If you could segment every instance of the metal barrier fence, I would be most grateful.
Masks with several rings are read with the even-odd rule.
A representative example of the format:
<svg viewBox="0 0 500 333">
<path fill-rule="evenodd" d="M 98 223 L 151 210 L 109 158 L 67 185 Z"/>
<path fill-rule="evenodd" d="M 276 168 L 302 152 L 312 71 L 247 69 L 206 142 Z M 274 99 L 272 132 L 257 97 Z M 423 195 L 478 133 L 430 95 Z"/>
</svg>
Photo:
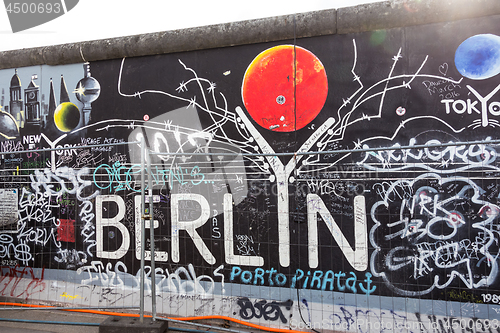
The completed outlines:
<svg viewBox="0 0 500 333">
<path fill-rule="evenodd" d="M 449 163 L 475 165 L 475 171 L 465 167 L 469 180 L 492 178 L 485 174 L 496 161 L 498 140 L 442 143 L 434 144 L 384 147 L 362 147 L 352 150 L 266 154 L 250 154 L 219 151 L 170 153 L 155 151 L 142 136 L 141 141 L 96 145 L 85 145 L 32 150 L 17 149 L 2 143 L 0 179 L 0 196 L 2 204 L 0 210 L 0 249 L 1 267 L 0 296 L 24 302 L 61 304 L 64 309 L 138 309 L 143 320 L 145 312 L 151 312 L 154 319 L 164 320 L 157 312 L 157 298 L 162 299 L 165 292 L 205 294 L 204 273 L 216 263 L 212 261 L 215 245 L 207 248 L 208 239 L 194 230 L 210 218 L 217 222 L 216 216 L 222 212 L 232 216 L 233 206 L 245 204 L 245 198 L 263 196 L 250 183 L 260 177 L 246 172 L 247 158 L 272 160 L 282 158 L 292 160 L 301 155 L 333 155 L 345 157 L 356 153 L 366 158 L 382 153 L 389 155 L 396 150 L 407 154 L 411 151 L 426 151 L 435 157 L 436 168 L 452 155 Z M 361 177 L 351 168 L 348 175 L 335 171 L 340 180 L 358 180 L 360 184 L 417 177 L 430 171 L 425 168 L 404 173 L 393 164 L 393 170 L 381 178 L 374 172 Z M 247 255 L 233 253 L 236 234 L 225 226 L 233 218 L 224 220 L 224 228 L 216 229 L 224 234 L 225 262 L 234 264 L 239 259 L 241 266 L 260 259 L 258 249 L 247 250 Z M 289 197 L 308 195 L 322 191 L 309 180 L 330 180 L 317 173 L 312 177 L 301 177 L 291 171 L 287 184 L 296 190 L 285 189 Z M 178 243 L 170 246 L 172 250 L 168 255 L 161 241 L 172 243 L 182 229 L 194 244 L 193 248 L 184 247 L 182 252 Z M 184 207 L 186 211 L 199 211 L 199 216 L 186 215 L 184 221 L 196 221 L 192 227 L 181 226 L 182 220 L 173 221 L 180 213 L 180 201 L 194 201 L 193 207 Z M 225 271 L 216 269 L 222 279 L 234 284 L 252 279 L 234 269 Z M 213 209 L 201 198 L 223 194 L 222 204 Z M 296 210 L 284 217 L 278 212 L 274 218 L 301 221 L 303 212 Z M 163 228 L 159 225 L 169 219 L 164 216 L 157 221 L 157 212 L 166 215 L 165 208 L 170 209 L 170 228 Z M 163 304 L 159 313 L 169 315 L 194 316 L 196 312 L 168 313 Z M 364 195 L 364 185 L 346 194 L 350 197 Z M 296 289 L 299 304 L 299 287 L 282 284 L 293 297 Z M 477 160 L 458 158 L 457 151 L 466 151 Z M 225 186 L 224 191 L 213 192 L 215 179 Z M 179 280 L 175 288 L 163 284 L 164 279 Z M 272 179 L 278 188 L 268 195 L 279 196 L 284 189 Z M 179 277 L 181 273 L 194 278 L 183 284 Z M 181 264 L 190 260 L 201 264 L 183 268 Z M 241 301 L 241 294 L 230 292 L 234 302 Z M 268 228 L 272 219 L 267 216 L 261 222 Z M 327 194 L 332 197 L 340 194 L 330 187 Z M 246 206 L 246 210 L 258 217 L 260 212 Z M 100 289 L 99 300 L 92 299 L 98 285 Z M 262 259 L 274 261 L 281 252 Z M 281 275 L 290 281 L 294 272 Z M 274 283 L 279 286 L 283 278 L 276 276 Z M 138 301 L 135 297 L 137 284 L 140 290 Z M 187 254 L 191 257 L 187 261 L 178 258 Z M 192 191 L 188 190 L 199 185 L 208 185 Z M 207 287 L 214 289 L 211 277 Z M 139 153 L 140 164 L 134 164 Z M 145 233 L 148 227 L 150 231 L 148 240 Z M 206 266 L 196 255 L 210 264 Z M 376 160 L 371 166 L 384 163 Z M 346 160 L 345 165 L 357 164 Z M 240 281 L 234 277 L 241 273 Z M 233 228 L 241 228 L 237 222 Z M 167 197 L 171 202 L 162 202 Z M 229 178 L 238 180 L 235 184 Z"/>
<path fill-rule="evenodd" d="M 0 219 L 0 247 L 2 288 L 0 296 L 21 301 L 51 301 L 57 304 L 66 304 L 73 308 L 93 308 L 90 298 L 84 299 L 77 290 L 61 289 L 57 283 L 64 283 L 66 270 L 82 276 L 82 267 L 90 265 L 95 257 L 97 244 L 96 240 L 95 209 L 96 198 L 99 193 L 99 180 L 107 174 L 100 175 L 99 170 L 111 170 L 109 164 L 120 163 L 127 166 L 128 143 L 92 145 L 68 145 L 64 147 L 24 150 L 22 145 L 14 146 L 11 141 L 0 142 L 1 150 L 0 190 L 2 201 Z M 98 308 L 112 309 L 137 308 L 139 306 L 114 306 L 106 305 Z M 50 289 L 62 291 L 54 296 L 46 292 Z M 68 283 L 75 283 L 75 276 L 68 276 Z M 47 286 L 46 280 L 53 282 Z"/>
</svg>

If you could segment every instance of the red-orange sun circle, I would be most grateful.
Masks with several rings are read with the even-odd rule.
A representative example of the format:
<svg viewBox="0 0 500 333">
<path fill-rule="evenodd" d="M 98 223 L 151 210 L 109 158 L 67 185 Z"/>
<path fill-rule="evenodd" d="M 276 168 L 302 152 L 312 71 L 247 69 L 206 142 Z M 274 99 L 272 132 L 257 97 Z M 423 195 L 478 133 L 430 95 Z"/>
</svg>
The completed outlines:
<svg viewBox="0 0 500 333">
<path fill-rule="evenodd" d="M 247 69 L 243 80 L 242 91 L 243 102 L 250 116 L 261 126 L 267 129 L 280 132 L 290 132 L 301 129 L 307 125 L 318 115 L 325 103 L 328 92 L 328 84 L 325 69 L 320 60 L 311 52 L 301 47 L 290 45 L 281 45 L 266 50 L 259 54 L 252 62 Z"/>
</svg>

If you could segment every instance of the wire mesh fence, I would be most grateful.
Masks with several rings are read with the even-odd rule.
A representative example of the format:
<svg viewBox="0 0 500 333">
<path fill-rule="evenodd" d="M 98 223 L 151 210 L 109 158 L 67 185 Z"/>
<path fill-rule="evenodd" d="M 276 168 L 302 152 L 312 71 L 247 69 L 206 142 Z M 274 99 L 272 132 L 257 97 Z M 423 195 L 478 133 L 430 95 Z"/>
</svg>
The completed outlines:
<svg viewBox="0 0 500 333">
<path fill-rule="evenodd" d="M 151 145 L 141 151 L 141 140 L 109 145 L 84 145 L 48 149 L 4 151 L 1 155 L 0 186 L 0 257 L 1 261 L 0 294 L 5 301 L 58 305 L 67 308 L 147 311 L 154 314 L 185 317 L 224 316 L 290 329 L 290 315 L 314 310 L 321 319 L 332 320 L 327 314 L 353 294 L 384 296 L 384 285 L 371 272 L 384 268 L 397 272 L 403 265 L 399 259 L 408 258 L 405 239 L 414 242 L 413 258 L 418 257 L 420 265 L 412 264 L 413 274 L 429 277 L 432 265 L 447 272 L 455 270 L 456 256 L 476 262 L 474 272 L 470 272 L 469 298 L 445 294 L 443 299 L 467 303 L 472 300 L 484 301 L 489 289 L 478 284 L 493 275 L 498 249 L 493 246 L 498 237 L 497 179 L 498 175 L 497 148 L 500 140 L 492 140 L 388 147 L 360 147 L 356 149 L 275 154 L 249 154 L 218 147 L 202 152 L 198 150 L 171 153 L 159 152 Z M 428 284 L 407 285 L 401 276 L 391 275 L 388 284 L 419 299 L 427 299 Z M 314 169 L 294 161 L 299 156 L 315 159 Z M 321 296 L 313 310 L 302 301 Z M 325 159 L 338 161 L 322 169 L 317 167 Z M 384 266 L 376 259 L 378 254 L 387 258 Z M 261 161 L 266 173 L 251 163 Z M 294 167 L 279 169 L 279 163 Z"/>
</svg>

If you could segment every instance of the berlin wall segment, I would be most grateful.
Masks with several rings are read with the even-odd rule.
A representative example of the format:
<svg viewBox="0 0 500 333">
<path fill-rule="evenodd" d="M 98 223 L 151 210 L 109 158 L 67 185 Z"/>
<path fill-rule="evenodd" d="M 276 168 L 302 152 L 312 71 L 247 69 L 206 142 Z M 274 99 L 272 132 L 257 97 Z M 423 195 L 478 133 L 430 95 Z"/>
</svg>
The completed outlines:
<svg viewBox="0 0 500 333">
<path fill-rule="evenodd" d="M 1 295 L 31 300 L 52 300 L 90 305 L 137 304 L 141 247 L 145 246 L 147 262 L 151 260 L 149 231 L 142 245 L 140 195 L 141 152 L 137 142 L 143 137 L 151 150 L 160 154 L 151 156 L 155 221 L 146 225 L 155 228 L 156 288 L 160 312 L 171 315 L 221 314 L 270 326 L 370 332 L 387 331 L 460 331 L 472 323 L 476 331 L 497 331 L 500 308 L 500 283 L 498 277 L 500 195 L 498 153 L 498 133 L 500 110 L 500 16 L 344 35 L 331 35 L 276 42 L 153 56 L 118 59 L 70 65 L 14 68 L 0 71 L 1 161 Z M 468 141 L 485 141 L 481 144 L 439 147 L 422 147 Z M 147 267 L 149 289 L 151 270 Z M 42 151 L 62 147 L 67 150 Z"/>
</svg>

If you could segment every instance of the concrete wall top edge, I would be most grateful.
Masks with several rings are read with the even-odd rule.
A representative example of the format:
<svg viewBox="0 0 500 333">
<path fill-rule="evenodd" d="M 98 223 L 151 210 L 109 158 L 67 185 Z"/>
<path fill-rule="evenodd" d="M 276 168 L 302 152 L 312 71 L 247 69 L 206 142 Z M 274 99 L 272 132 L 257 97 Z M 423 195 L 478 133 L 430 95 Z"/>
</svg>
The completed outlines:
<svg viewBox="0 0 500 333">
<path fill-rule="evenodd" d="M 485 16 L 500 14 L 500 1 L 492 0 L 394 0 L 338 9 L 337 34 L 343 34 L 377 30 L 435 23 L 454 21 Z"/>
<path fill-rule="evenodd" d="M 343 34 L 459 20 L 500 14 L 500 1 L 496 0 L 393 0 L 351 7 L 302 13 L 192 28 L 81 42 L 0 52 L 0 69 L 22 67 L 46 64 L 57 65 L 129 57 L 181 52 L 291 39 L 334 34 Z"/>
</svg>

